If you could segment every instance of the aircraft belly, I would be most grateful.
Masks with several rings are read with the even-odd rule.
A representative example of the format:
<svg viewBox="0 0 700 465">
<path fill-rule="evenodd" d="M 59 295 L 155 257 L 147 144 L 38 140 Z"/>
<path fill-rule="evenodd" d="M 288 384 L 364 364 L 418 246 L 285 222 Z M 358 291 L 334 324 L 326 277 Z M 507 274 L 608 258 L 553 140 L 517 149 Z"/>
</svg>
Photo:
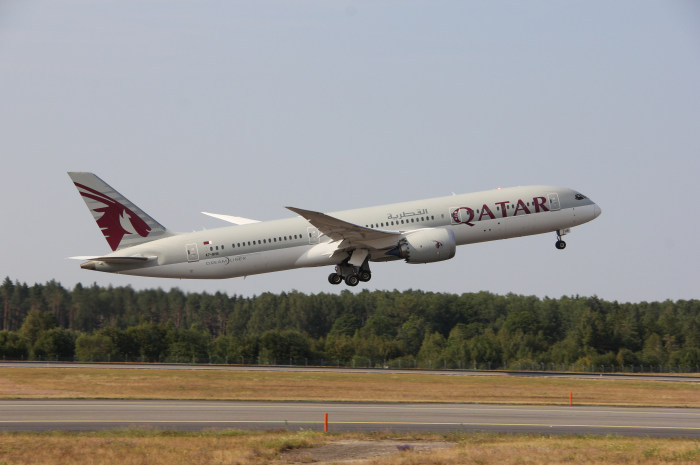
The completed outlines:
<svg viewBox="0 0 700 465">
<path fill-rule="evenodd" d="M 524 214 L 513 217 L 490 219 L 473 222 L 474 226 L 466 224 L 451 225 L 450 227 L 454 232 L 457 245 L 462 245 L 538 234 L 551 232 L 561 229 L 573 227 L 591 221 L 596 218 L 594 205 L 586 205 L 581 207 L 567 208 L 556 211 L 544 212 L 529 214 Z"/>
<path fill-rule="evenodd" d="M 298 256 L 294 263 L 294 267 L 311 267 L 331 265 L 339 263 L 349 255 L 344 251 L 336 252 L 338 244 L 337 242 L 326 242 L 318 244 L 306 249 L 303 254 Z"/>
<path fill-rule="evenodd" d="M 296 247 L 283 249 L 267 252 L 265 252 L 265 260 L 267 271 L 279 271 L 292 269 L 301 267 L 297 263 L 301 256 L 303 256 L 312 246 L 303 246 L 301 247 Z"/>
<path fill-rule="evenodd" d="M 225 257 L 219 257 L 193 262 L 186 262 L 140 269 L 121 273 L 131 275 L 183 279 L 222 279 L 246 276 L 270 272 L 287 270 L 299 267 L 294 264 L 309 247 L 295 247 L 284 249 Z"/>
<path fill-rule="evenodd" d="M 573 227 L 593 220 L 595 217 L 594 211 L 595 205 L 586 205 L 581 207 L 568 208 L 557 211 L 548 212 L 536 215 L 533 231 L 528 234 L 537 234 L 555 231 L 561 229 Z"/>
<path fill-rule="evenodd" d="M 535 226 L 535 233 L 542 233 L 551 232 L 556 230 L 573 226 L 573 209 L 562 209 L 562 210 L 547 212 L 538 216 Z"/>
<path fill-rule="evenodd" d="M 505 222 L 507 237 L 516 237 L 534 234 L 535 228 L 535 215 L 531 214 L 526 214 L 509 218 Z"/>
<path fill-rule="evenodd" d="M 474 221 L 474 227 L 464 224 L 452 226 L 458 245 L 468 244 L 551 232 L 556 230 L 580 225 L 595 218 L 593 204 L 580 207 L 563 209 L 558 211 L 519 215 L 514 217 L 498 218 L 492 220 Z"/>
<path fill-rule="evenodd" d="M 503 218 L 497 218 L 499 219 L 489 220 L 475 221 L 472 226 L 466 224 L 454 225 L 451 228 L 455 235 L 457 245 L 469 244 L 497 240 L 505 238 L 505 223 Z"/>
<path fill-rule="evenodd" d="M 213 279 L 222 278 L 225 276 L 214 276 L 211 270 L 205 269 L 203 262 L 185 262 L 173 264 L 164 265 L 148 268 L 127 271 L 118 273 L 122 274 L 135 276 L 154 277 L 182 279 Z"/>
</svg>

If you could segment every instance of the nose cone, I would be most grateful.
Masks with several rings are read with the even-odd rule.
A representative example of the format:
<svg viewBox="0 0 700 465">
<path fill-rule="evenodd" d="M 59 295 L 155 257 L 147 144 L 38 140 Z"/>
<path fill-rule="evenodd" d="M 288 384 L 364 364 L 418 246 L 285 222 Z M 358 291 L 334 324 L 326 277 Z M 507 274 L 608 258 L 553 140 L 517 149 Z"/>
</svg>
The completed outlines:
<svg viewBox="0 0 700 465">
<path fill-rule="evenodd" d="M 602 212 L 600 208 L 597 204 L 594 204 L 594 219 L 601 215 L 601 211 Z"/>
</svg>

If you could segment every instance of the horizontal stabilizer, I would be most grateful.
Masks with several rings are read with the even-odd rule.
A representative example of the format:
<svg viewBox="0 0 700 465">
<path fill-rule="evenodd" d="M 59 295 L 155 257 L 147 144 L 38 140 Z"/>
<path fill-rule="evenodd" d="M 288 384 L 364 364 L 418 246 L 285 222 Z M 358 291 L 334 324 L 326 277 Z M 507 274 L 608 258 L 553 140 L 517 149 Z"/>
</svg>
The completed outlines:
<svg viewBox="0 0 700 465">
<path fill-rule="evenodd" d="M 213 217 L 235 224 L 240 225 L 258 223 L 261 221 L 250 219 L 234 216 L 210 213 L 206 212 L 201 212 L 204 214 Z"/>
<path fill-rule="evenodd" d="M 141 256 L 121 257 L 107 256 L 109 257 L 91 256 L 76 256 L 74 257 L 68 257 L 69 259 L 73 259 L 95 261 L 100 261 L 112 263 L 117 264 L 134 264 L 140 262 L 144 262 L 156 260 L 159 257 L 155 256 L 149 256 L 145 257 Z"/>
</svg>

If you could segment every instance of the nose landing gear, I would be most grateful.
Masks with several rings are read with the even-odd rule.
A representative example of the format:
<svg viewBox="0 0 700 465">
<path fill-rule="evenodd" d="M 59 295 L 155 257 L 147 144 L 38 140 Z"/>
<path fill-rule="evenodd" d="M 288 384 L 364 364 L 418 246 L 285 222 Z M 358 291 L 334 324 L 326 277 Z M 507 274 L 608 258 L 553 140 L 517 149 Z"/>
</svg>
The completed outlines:
<svg viewBox="0 0 700 465">
<path fill-rule="evenodd" d="M 557 240 L 555 244 L 555 245 L 557 249 L 562 250 L 566 248 L 566 242 L 561 239 L 561 236 L 569 232 L 568 228 L 567 230 L 556 230 Z"/>
</svg>

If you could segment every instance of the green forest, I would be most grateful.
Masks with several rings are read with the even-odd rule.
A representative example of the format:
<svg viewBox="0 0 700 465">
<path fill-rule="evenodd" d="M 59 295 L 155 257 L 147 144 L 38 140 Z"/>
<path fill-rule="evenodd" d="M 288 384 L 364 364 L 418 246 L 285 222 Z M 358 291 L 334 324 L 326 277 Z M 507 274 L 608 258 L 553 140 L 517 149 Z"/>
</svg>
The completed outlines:
<svg viewBox="0 0 700 465">
<path fill-rule="evenodd" d="M 296 292 L 245 297 L 220 293 L 185 293 L 176 288 L 139 290 L 126 287 L 75 286 L 71 291 L 55 281 L 30 286 L 6 277 L 0 288 L 0 355 L 6 360 L 153 361 L 189 363 L 313 364 L 374 367 L 572 369 L 593 371 L 603 369 L 643 371 L 698 371 L 700 360 L 700 300 L 629 303 L 609 302 L 596 297 L 566 296 L 555 298 L 515 295 L 497 295 L 487 292 L 452 294 L 405 290 L 307 294 Z"/>
</svg>

